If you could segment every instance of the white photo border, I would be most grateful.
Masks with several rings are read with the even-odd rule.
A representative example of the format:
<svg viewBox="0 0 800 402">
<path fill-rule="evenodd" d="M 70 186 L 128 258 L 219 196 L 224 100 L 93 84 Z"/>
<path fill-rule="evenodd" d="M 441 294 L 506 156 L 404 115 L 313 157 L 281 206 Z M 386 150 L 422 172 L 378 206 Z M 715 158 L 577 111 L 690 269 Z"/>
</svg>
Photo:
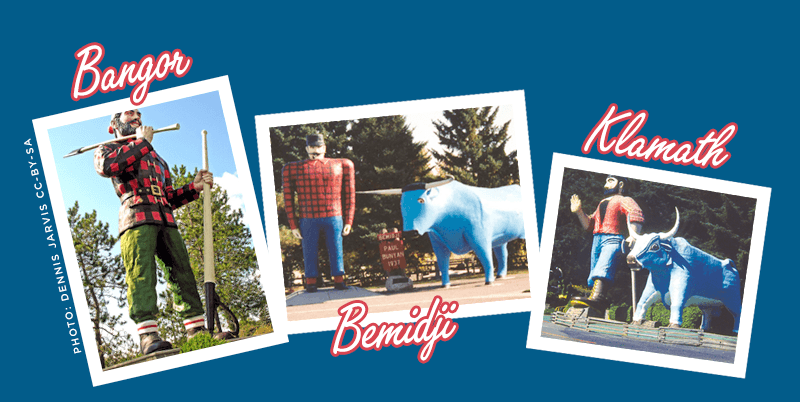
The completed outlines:
<svg viewBox="0 0 800 402">
<path fill-rule="evenodd" d="M 239 179 L 248 184 L 243 192 L 243 202 L 252 222 L 248 222 L 259 266 L 262 289 L 266 297 L 274 332 L 214 347 L 124 367 L 104 372 L 100 364 L 87 302 L 85 296 L 64 202 L 48 133 L 50 129 L 111 115 L 120 110 L 133 107 L 128 98 L 33 120 L 33 124 L 54 216 L 76 312 L 93 386 L 97 386 L 149 374 L 288 342 L 285 298 L 283 294 L 282 276 L 267 267 L 270 260 L 255 193 L 228 76 L 216 78 L 150 93 L 144 103 L 138 107 L 142 108 L 207 93 L 218 91 Z"/>
<path fill-rule="evenodd" d="M 513 113 L 510 126 L 516 142 L 520 181 L 524 203 L 532 207 L 524 214 L 529 276 L 538 259 L 538 231 L 535 204 L 524 90 L 388 103 L 256 116 L 256 125 L 267 231 L 268 244 L 280 244 L 277 212 L 274 202 L 275 189 L 272 168 L 272 158 L 269 129 L 275 127 L 386 116 L 407 115 L 439 111 L 502 105 L 512 105 Z M 531 311 L 531 298 L 463 305 L 450 318 L 459 318 Z M 289 322 L 289 334 L 335 330 L 340 317 L 331 317 Z M 407 322 L 411 320 L 407 310 L 369 314 L 360 325 L 384 322 Z M 271 256 L 273 263 L 269 268 L 282 272 L 282 264 L 278 247 Z M 422 308 L 422 315 L 426 314 L 427 308 Z"/>
<path fill-rule="evenodd" d="M 685 370 L 720 375 L 745 378 L 756 297 L 762 257 L 771 192 L 769 188 L 647 168 L 568 155 L 554 153 L 548 190 L 540 250 L 540 272 L 530 276 L 533 305 L 528 335 L 527 347 L 533 349 Z M 747 283 L 745 287 L 734 364 L 655 353 L 541 337 L 542 327 L 541 313 L 545 305 L 548 271 L 543 267 L 550 267 L 551 263 L 562 182 L 565 168 L 604 173 L 625 171 L 625 175 L 630 178 L 757 199 L 747 275 Z"/>
</svg>

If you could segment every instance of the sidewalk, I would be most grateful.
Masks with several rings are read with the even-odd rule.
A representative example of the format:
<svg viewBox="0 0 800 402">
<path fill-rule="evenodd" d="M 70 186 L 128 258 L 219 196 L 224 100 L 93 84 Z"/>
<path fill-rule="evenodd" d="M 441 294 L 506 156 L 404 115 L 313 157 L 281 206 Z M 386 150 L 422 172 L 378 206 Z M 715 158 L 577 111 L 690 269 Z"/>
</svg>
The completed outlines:
<svg viewBox="0 0 800 402">
<path fill-rule="evenodd" d="M 332 288 L 326 288 L 310 294 L 302 290 L 287 297 L 287 311 L 289 321 L 299 321 L 318 318 L 337 317 L 338 308 L 349 301 L 359 299 L 365 301 L 369 306 L 370 313 L 398 311 L 408 311 L 414 306 L 427 306 L 435 295 L 440 295 L 446 300 L 456 300 L 462 305 L 498 301 L 530 298 L 530 293 L 525 291 L 530 289 L 528 272 L 510 275 L 504 280 L 498 280 L 491 286 L 484 285 L 484 277 L 468 279 L 452 279 L 450 288 L 444 290 L 439 283 L 427 283 L 420 285 L 415 284 L 412 292 L 390 294 L 383 288 L 369 290 L 357 287 L 349 287 L 344 291 L 337 291 Z"/>
</svg>

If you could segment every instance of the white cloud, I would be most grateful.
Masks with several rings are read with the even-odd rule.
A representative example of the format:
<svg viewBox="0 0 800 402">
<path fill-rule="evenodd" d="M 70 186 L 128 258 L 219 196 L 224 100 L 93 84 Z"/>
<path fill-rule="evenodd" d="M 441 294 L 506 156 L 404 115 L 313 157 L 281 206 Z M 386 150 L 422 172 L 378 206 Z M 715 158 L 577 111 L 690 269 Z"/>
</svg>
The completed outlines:
<svg viewBox="0 0 800 402">
<path fill-rule="evenodd" d="M 224 172 L 221 177 L 214 177 L 214 183 L 226 191 L 228 196 L 228 205 L 235 210 L 241 210 L 244 216 L 244 223 L 249 229 L 249 223 L 252 217 L 250 217 L 244 205 L 243 194 L 246 184 L 239 178 L 237 173 Z"/>
</svg>

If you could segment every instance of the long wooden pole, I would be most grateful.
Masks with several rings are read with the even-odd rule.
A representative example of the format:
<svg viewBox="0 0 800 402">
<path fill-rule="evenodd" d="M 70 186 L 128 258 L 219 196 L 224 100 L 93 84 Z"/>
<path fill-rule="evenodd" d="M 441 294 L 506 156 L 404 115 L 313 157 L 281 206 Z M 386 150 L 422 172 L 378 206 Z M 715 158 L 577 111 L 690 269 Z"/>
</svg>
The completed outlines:
<svg viewBox="0 0 800 402">
<path fill-rule="evenodd" d="M 82 147 L 72 151 L 63 157 L 65 158 L 77 155 L 96 148 L 102 145 L 126 140 L 137 137 L 137 134 L 133 134 L 131 135 L 125 136 L 109 140 L 103 142 L 88 146 Z M 153 133 L 159 133 L 169 131 L 180 130 L 180 125 L 181 124 L 177 123 L 170 126 L 154 130 Z"/>
<path fill-rule="evenodd" d="M 212 205 L 210 186 L 205 182 L 203 183 L 204 229 L 204 283 L 206 299 L 206 318 L 209 332 L 212 336 L 214 331 L 216 311 L 215 290 L 215 276 L 212 223 Z M 203 129 L 202 134 L 203 156 L 203 170 L 209 171 L 207 140 L 207 131 Z"/>
<path fill-rule="evenodd" d="M 634 315 L 636 312 L 637 299 L 636 296 L 636 272 L 639 270 L 635 270 L 631 269 L 631 275 L 632 291 L 633 313 Z"/>
</svg>

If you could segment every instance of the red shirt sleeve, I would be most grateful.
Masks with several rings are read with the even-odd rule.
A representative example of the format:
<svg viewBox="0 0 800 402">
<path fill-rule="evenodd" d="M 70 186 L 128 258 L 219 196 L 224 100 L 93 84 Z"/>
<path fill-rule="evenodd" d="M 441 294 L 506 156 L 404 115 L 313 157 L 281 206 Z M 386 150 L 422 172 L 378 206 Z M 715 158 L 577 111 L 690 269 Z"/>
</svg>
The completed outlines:
<svg viewBox="0 0 800 402">
<path fill-rule="evenodd" d="M 345 203 L 344 208 L 344 224 L 352 225 L 354 219 L 355 207 L 355 188 L 354 167 L 353 162 L 348 159 L 343 159 L 342 167 L 343 175 L 342 179 L 343 189 L 343 198 Z"/>
<path fill-rule="evenodd" d="M 293 163 L 289 163 L 283 167 L 282 172 L 284 207 L 289 223 L 291 229 L 293 230 L 298 228 L 298 220 L 294 211 L 294 172 L 296 165 Z"/>
<path fill-rule="evenodd" d="M 94 154 L 94 160 L 95 170 L 102 176 L 107 178 L 117 176 L 121 174 L 128 168 L 136 163 L 145 155 L 153 151 L 153 146 L 146 140 L 140 139 L 126 143 L 114 143 L 103 145 L 97 148 Z"/>
<path fill-rule="evenodd" d="M 628 197 L 623 197 L 621 204 L 622 209 L 624 213 L 633 224 L 633 222 L 640 223 L 644 223 L 644 218 L 643 213 L 641 209 L 638 205 L 632 198 Z"/>
</svg>

